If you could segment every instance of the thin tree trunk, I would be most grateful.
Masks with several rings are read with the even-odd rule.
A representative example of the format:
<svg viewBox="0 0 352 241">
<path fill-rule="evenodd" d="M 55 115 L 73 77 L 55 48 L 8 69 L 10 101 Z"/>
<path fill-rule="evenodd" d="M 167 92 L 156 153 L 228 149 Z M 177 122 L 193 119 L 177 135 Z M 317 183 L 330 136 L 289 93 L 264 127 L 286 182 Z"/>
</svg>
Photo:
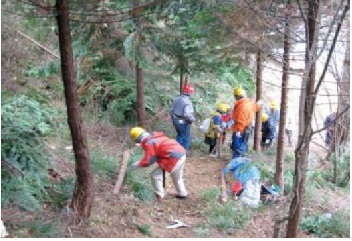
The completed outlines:
<svg viewBox="0 0 352 241">
<path fill-rule="evenodd" d="M 286 19 L 284 37 L 284 45 L 283 64 L 282 83 L 280 115 L 279 130 L 277 150 L 276 160 L 276 164 L 275 181 L 277 185 L 281 187 L 281 192 L 283 193 L 284 184 L 283 171 L 283 159 L 285 131 L 286 121 L 287 103 L 288 87 L 289 77 L 288 73 L 290 65 L 289 58 L 290 60 L 290 11 L 286 11 Z M 290 0 L 287 3 L 286 10 L 291 8 L 290 4 Z"/>
<path fill-rule="evenodd" d="M 306 177 L 307 166 L 309 151 L 309 144 L 312 132 L 311 119 L 310 113 L 312 108 L 314 108 L 313 103 L 313 98 L 315 83 L 315 61 L 312 62 L 314 56 L 316 56 L 316 50 L 315 45 L 317 41 L 316 24 L 319 8 L 319 1 L 309 1 L 308 6 L 308 27 L 307 31 L 308 37 L 308 42 L 306 50 L 306 66 L 310 66 L 310 68 L 306 68 L 308 72 L 308 77 L 306 83 L 306 88 L 301 89 L 301 96 L 306 96 L 306 98 L 300 98 L 300 105 L 304 105 L 304 112 L 300 112 L 300 117 L 302 114 L 304 118 L 300 118 L 300 133 L 297 147 L 295 151 L 295 165 L 294 186 L 293 190 L 294 196 L 290 206 L 290 215 L 288 221 L 286 237 L 289 238 L 297 238 L 304 200 Z"/>
<path fill-rule="evenodd" d="M 76 168 L 75 170 L 77 178 L 71 204 L 71 207 L 75 212 L 79 220 L 85 220 L 89 218 L 94 196 L 94 189 L 93 176 L 91 170 L 89 159 L 89 155 L 86 136 L 83 131 L 79 105 L 79 101 L 77 93 L 77 87 L 74 78 L 73 59 L 72 42 L 69 22 L 68 1 L 66 0 L 57 0 L 56 2 L 59 42 L 61 61 L 61 69 L 67 108 L 68 122 L 71 132 L 74 153 L 75 155 Z"/>
<path fill-rule="evenodd" d="M 145 109 L 144 90 L 143 70 L 144 69 L 140 68 L 138 62 L 136 64 L 136 70 L 137 90 L 137 117 L 138 125 L 145 128 L 145 122 L 146 118 Z"/>
<path fill-rule="evenodd" d="M 139 61 L 137 56 L 135 60 L 136 61 L 135 70 L 136 74 L 137 90 L 137 117 L 138 125 L 145 128 L 146 115 L 145 112 L 144 88 L 143 71 L 143 70 L 140 66 Z M 140 25 L 139 16 L 135 14 L 133 14 L 134 19 L 136 26 L 137 49 L 140 50 L 140 41 L 141 43 L 140 36 Z M 133 8 L 135 8 L 139 7 L 139 1 L 137 0 L 132 0 Z M 138 54 L 141 54 L 141 51 L 137 51 Z"/>
<path fill-rule="evenodd" d="M 258 50 L 256 56 L 256 62 L 257 66 L 256 73 L 256 99 L 257 101 L 261 99 L 262 99 L 262 65 L 261 52 L 262 51 Z M 261 120 L 262 110 L 260 109 L 261 110 L 256 113 L 255 125 L 254 142 L 254 150 L 258 152 L 260 150 L 261 128 L 262 124 Z"/>
<path fill-rule="evenodd" d="M 339 112 L 340 112 L 350 105 L 350 20 L 348 15 L 347 19 L 346 30 L 346 45 L 345 56 L 343 65 L 342 78 L 341 77 L 342 82 L 338 84 L 339 88 L 338 107 Z M 349 139 L 350 123 L 350 111 L 348 111 L 339 118 L 336 132 L 338 138 L 337 142 L 339 145 L 348 143 Z M 349 4 L 348 7 L 349 9 Z"/>
<path fill-rule="evenodd" d="M 182 93 L 183 87 L 183 83 L 184 75 L 183 70 L 184 69 L 180 68 L 180 87 L 179 85 L 180 89 L 180 95 Z"/>
</svg>

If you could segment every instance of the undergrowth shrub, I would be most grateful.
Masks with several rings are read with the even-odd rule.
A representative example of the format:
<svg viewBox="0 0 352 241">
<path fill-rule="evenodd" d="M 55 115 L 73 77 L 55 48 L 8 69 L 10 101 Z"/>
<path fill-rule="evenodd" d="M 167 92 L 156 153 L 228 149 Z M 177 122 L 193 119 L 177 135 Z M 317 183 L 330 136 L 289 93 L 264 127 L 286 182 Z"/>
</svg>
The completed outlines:
<svg viewBox="0 0 352 241">
<path fill-rule="evenodd" d="M 208 220 L 212 226 L 222 230 L 226 231 L 227 233 L 232 232 L 243 227 L 249 220 L 251 216 L 251 210 L 245 207 L 239 202 L 230 201 L 224 204 L 221 204 L 217 202 L 213 203 L 210 209 L 206 211 L 206 215 Z"/>
<path fill-rule="evenodd" d="M 210 229 L 205 225 L 204 224 L 200 225 L 196 228 L 194 229 L 194 233 L 198 236 L 204 238 L 209 236 L 211 232 L 210 233 Z"/>
<path fill-rule="evenodd" d="M 52 205 L 55 208 L 59 208 L 63 206 L 66 202 L 66 201 L 71 199 L 74 191 L 75 183 L 75 178 L 71 177 L 70 177 L 63 179 L 58 182 L 53 183 L 48 190 L 49 194 L 50 193 Z"/>
<path fill-rule="evenodd" d="M 100 177 L 111 178 L 111 179 L 116 177 L 116 170 L 117 172 L 116 163 L 116 158 L 107 155 L 98 151 L 92 151 L 90 154 L 91 164 L 93 173 Z"/>
<path fill-rule="evenodd" d="M 142 201 L 146 201 L 146 202 L 155 200 L 155 195 L 151 185 L 150 171 L 149 169 L 151 168 L 142 168 L 144 169 L 138 168 L 133 168 L 132 165 L 134 162 L 139 161 L 142 157 L 142 151 L 144 151 L 140 149 L 135 151 L 135 154 L 131 156 L 128 162 L 128 165 L 126 173 L 126 183 L 131 189 L 133 193 L 133 195 Z"/>
<path fill-rule="evenodd" d="M 54 221 L 45 221 L 38 218 L 33 219 L 33 220 L 21 223 L 19 228 L 20 229 L 16 230 L 15 235 L 20 238 L 52 238 L 59 237 L 60 231 L 60 227 L 58 222 Z"/>
<path fill-rule="evenodd" d="M 12 98 L 2 98 L 1 121 L 1 139 L 2 143 L 1 148 L 1 153 L 2 165 L 1 174 L 2 178 L 1 187 L 2 194 L 1 199 L 4 206 L 11 203 L 14 203 L 25 209 L 32 210 L 40 207 L 41 200 L 48 197 L 45 187 L 48 182 L 47 169 L 47 164 L 49 160 L 44 148 L 43 137 L 52 133 L 52 124 L 56 115 L 55 111 L 50 107 L 40 103 L 25 96 L 16 96 Z"/>
<path fill-rule="evenodd" d="M 213 188 L 209 189 L 206 189 L 202 191 L 201 196 L 202 200 L 206 201 L 207 202 L 215 202 L 219 199 L 221 195 L 221 191 L 220 188 Z"/>
<path fill-rule="evenodd" d="M 350 150 L 349 145 L 346 146 L 342 145 L 337 148 L 336 152 L 332 153 L 329 159 L 329 160 L 332 164 L 330 169 L 329 171 L 324 173 L 325 174 L 324 176 L 327 180 L 332 182 L 336 182 L 336 185 L 340 187 L 345 187 L 349 184 L 350 180 Z"/>
<path fill-rule="evenodd" d="M 317 214 L 303 218 L 300 225 L 303 230 L 308 233 L 314 236 L 324 238 L 345 238 L 350 236 L 350 210 L 340 210 L 332 214 L 328 213 L 322 214 Z"/>
</svg>

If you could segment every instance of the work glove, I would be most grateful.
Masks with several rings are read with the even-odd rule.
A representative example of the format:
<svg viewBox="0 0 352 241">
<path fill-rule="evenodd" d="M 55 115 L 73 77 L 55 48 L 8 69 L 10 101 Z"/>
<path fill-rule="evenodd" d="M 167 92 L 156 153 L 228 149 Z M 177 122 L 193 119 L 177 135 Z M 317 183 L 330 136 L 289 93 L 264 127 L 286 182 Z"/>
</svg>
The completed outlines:
<svg viewBox="0 0 352 241">
<path fill-rule="evenodd" d="M 227 127 L 227 123 L 226 122 L 222 122 L 220 126 L 222 129 L 226 129 Z"/>
<path fill-rule="evenodd" d="M 139 162 L 138 160 L 137 162 L 133 163 L 132 166 L 134 168 L 139 168 L 139 164 L 138 166 Z"/>
<path fill-rule="evenodd" d="M 240 138 L 241 137 L 241 133 L 238 131 L 239 132 L 235 132 L 237 133 L 235 134 L 237 138 Z"/>
<path fill-rule="evenodd" d="M 263 100 L 259 99 L 256 103 L 259 105 L 262 105 L 263 104 Z"/>
</svg>

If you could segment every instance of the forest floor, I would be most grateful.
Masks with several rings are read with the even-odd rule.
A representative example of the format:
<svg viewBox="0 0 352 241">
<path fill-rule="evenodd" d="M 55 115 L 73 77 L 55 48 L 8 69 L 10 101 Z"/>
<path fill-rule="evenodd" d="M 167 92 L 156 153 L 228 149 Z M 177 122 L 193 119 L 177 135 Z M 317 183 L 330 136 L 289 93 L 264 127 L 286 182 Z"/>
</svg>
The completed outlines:
<svg viewBox="0 0 352 241">
<path fill-rule="evenodd" d="M 273 238 L 275 216 L 283 209 L 284 199 L 264 205 L 255 210 L 250 210 L 251 214 L 250 220 L 240 229 L 232 230 L 215 228 L 209 224 L 210 220 L 206 214 L 209 206 L 202 197 L 202 193 L 206 190 L 219 188 L 221 183 L 220 176 L 220 170 L 230 161 L 230 153 L 227 146 L 223 146 L 221 159 L 210 158 L 207 153 L 200 150 L 192 150 L 192 154 L 187 159 L 184 174 L 185 184 L 190 196 L 185 200 L 180 200 L 173 197 L 175 191 L 170 178 L 167 178 L 167 185 L 166 190 L 168 194 L 162 202 L 144 202 L 136 198 L 128 187 L 124 185 L 118 196 L 112 193 L 116 179 L 95 178 L 96 191 L 89 224 L 73 224 L 68 221 L 70 217 L 63 210 L 57 211 L 47 209 L 40 214 L 43 220 L 60 220 L 61 230 L 58 237 L 85 238 L 197 238 L 203 237 L 222 238 Z M 318 211 L 325 212 L 333 212 L 340 209 L 350 209 L 350 194 L 339 191 L 333 192 L 328 189 L 321 188 L 318 192 L 314 192 L 313 197 L 305 206 L 305 210 L 311 213 Z M 87 126 L 89 140 L 95 140 L 95 148 L 99 148 L 111 155 L 116 155 L 116 150 L 123 150 L 123 134 L 126 130 L 120 130 L 115 127 L 100 125 Z M 11 224 L 24 222 L 31 219 L 28 215 L 25 219 L 19 209 L 2 209 L 2 220 Z M 250 158 L 262 165 L 273 166 L 275 162 L 275 155 L 260 155 L 251 151 Z M 165 228 L 175 219 L 180 220 L 190 226 L 174 229 Z M 69 167 L 66 162 L 65 166 L 66 170 L 62 169 L 59 173 L 63 176 L 74 173 L 74 164 Z M 140 172 L 150 172 L 149 168 L 139 169 L 136 175 Z M 310 237 L 307 233 L 300 232 L 299 237 Z M 292 148 L 286 147 L 287 152 L 293 152 Z M 20 235 L 30 237 L 31 233 L 25 234 Z M 320 149 L 316 153 L 322 154 Z M 282 227 L 281 232 L 286 231 Z M 33 214 L 32 218 L 37 215 Z"/>
<path fill-rule="evenodd" d="M 143 202 L 133 196 L 131 191 L 125 185 L 118 196 L 112 193 L 116 181 L 96 183 L 96 193 L 90 221 L 90 225 L 81 225 L 71 226 L 69 232 L 64 236 L 73 237 L 91 237 L 110 238 L 114 237 L 125 238 L 149 237 L 158 238 L 187 238 L 191 237 L 198 238 L 202 236 L 216 238 L 229 237 L 234 238 L 238 237 L 247 238 L 268 238 L 273 237 L 275 216 L 284 208 L 284 199 L 264 205 L 256 210 L 251 210 L 251 218 L 243 228 L 232 231 L 212 228 L 206 215 L 209 206 L 202 197 L 202 193 L 206 190 L 221 187 L 220 170 L 231 160 L 228 145 L 222 147 L 222 155 L 220 159 L 209 158 L 208 153 L 197 150 L 193 150 L 191 155 L 187 159 L 184 174 L 185 183 L 190 196 L 185 200 L 180 200 L 173 197 L 175 191 L 171 180 L 167 177 L 167 197 L 161 202 Z M 349 193 L 340 193 L 322 188 L 318 191 L 314 191 L 312 199 L 305 204 L 305 210 L 310 213 L 319 212 L 333 212 L 339 209 L 350 209 L 350 198 Z M 119 136 L 123 136 L 105 126 L 97 127 L 95 126 L 87 129 L 91 139 L 102 139 L 101 148 L 105 148 L 107 152 L 119 149 L 122 142 L 112 141 Z M 250 158 L 256 162 L 261 162 L 261 165 L 274 166 L 275 160 L 275 155 L 260 155 L 251 151 Z M 189 228 L 168 229 L 166 228 L 175 218 L 190 226 Z M 321 157 L 323 153 L 321 149 L 317 147 L 311 150 Z M 300 232 L 299 237 L 309 237 L 307 233 Z M 139 172 L 149 172 L 150 168 L 137 170 Z M 292 152 L 293 148 L 285 147 L 286 152 Z M 321 163 L 317 163 L 318 168 L 326 168 Z M 324 197 L 329 196 L 328 201 Z M 285 231 L 283 227 L 281 232 Z"/>
</svg>

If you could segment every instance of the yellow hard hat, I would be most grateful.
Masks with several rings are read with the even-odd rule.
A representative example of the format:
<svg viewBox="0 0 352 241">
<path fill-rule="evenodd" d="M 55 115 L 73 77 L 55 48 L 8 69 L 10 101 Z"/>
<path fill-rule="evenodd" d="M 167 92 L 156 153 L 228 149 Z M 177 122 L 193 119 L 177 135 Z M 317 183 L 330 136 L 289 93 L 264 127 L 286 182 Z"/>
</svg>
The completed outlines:
<svg viewBox="0 0 352 241">
<path fill-rule="evenodd" d="M 262 122 L 266 122 L 268 118 L 268 114 L 264 113 L 262 113 L 262 117 L 261 118 Z"/>
<path fill-rule="evenodd" d="M 228 104 L 220 103 L 218 104 L 217 105 L 216 109 L 224 113 L 226 113 L 228 111 L 229 107 L 229 105 Z"/>
<path fill-rule="evenodd" d="M 234 91 L 234 96 L 238 96 L 242 97 L 245 96 L 245 90 L 241 87 L 237 87 L 239 88 L 235 88 Z"/>
<path fill-rule="evenodd" d="M 275 101 L 271 101 L 270 106 L 270 108 L 275 109 L 279 108 L 278 107 L 278 102 L 274 100 Z"/>
<path fill-rule="evenodd" d="M 136 126 L 138 127 L 135 127 L 131 128 L 130 133 L 131 138 L 135 141 L 138 142 L 139 137 L 144 133 L 146 132 L 143 128 Z"/>
</svg>

